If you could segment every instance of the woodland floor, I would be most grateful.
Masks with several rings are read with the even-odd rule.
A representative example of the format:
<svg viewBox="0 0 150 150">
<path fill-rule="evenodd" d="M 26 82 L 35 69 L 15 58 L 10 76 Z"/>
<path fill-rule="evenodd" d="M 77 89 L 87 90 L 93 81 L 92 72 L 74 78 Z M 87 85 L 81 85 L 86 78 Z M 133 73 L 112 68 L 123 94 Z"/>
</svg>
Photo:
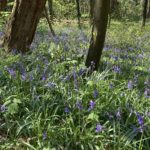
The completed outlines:
<svg viewBox="0 0 150 150">
<path fill-rule="evenodd" d="M 106 41 L 99 71 L 94 73 L 90 76 L 86 74 L 87 70 L 84 65 L 85 57 L 89 46 L 91 30 L 86 22 L 80 31 L 75 23 L 56 23 L 53 25 L 57 35 L 56 37 L 52 37 L 46 22 L 42 20 L 38 27 L 34 41 L 31 47 L 31 51 L 25 55 L 20 54 L 16 55 L 14 51 L 12 54 L 6 53 L 1 47 L 0 52 L 0 150 L 18 149 L 51 150 L 76 150 L 74 149 L 83 150 L 99 150 L 103 149 L 112 150 L 133 150 L 137 149 L 142 150 L 150 150 L 150 24 L 148 23 L 145 28 L 140 29 L 140 23 L 128 22 L 123 22 L 113 21 L 107 32 Z M 4 27 L 1 22 L 0 31 L 2 31 Z"/>
</svg>

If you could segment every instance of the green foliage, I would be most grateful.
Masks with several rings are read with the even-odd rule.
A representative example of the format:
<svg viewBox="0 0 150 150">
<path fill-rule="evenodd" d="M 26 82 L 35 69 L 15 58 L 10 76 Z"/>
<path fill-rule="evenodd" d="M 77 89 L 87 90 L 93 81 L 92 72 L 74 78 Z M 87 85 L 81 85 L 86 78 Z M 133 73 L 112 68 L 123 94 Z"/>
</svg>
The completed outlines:
<svg viewBox="0 0 150 150">
<path fill-rule="evenodd" d="M 116 150 L 119 149 L 127 150 L 138 149 L 150 149 L 150 118 L 149 114 L 150 106 L 149 95 L 145 94 L 146 89 L 149 89 L 149 63 L 149 35 L 150 29 L 148 25 L 143 31 L 139 30 L 139 24 L 130 22 L 113 22 L 108 31 L 101 64 L 100 72 L 94 72 L 90 77 L 84 65 L 84 56 L 89 46 L 90 30 L 86 25 L 81 32 L 74 24 L 68 26 L 57 24 L 55 28 L 57 36 L 52 38 L 47 27 L 42 19 L 39 25 L 34 41 L 31 47 L 31 53 L 24 55 L 7 54 L 1 50 L 0 61 L 0 131 L 1 135 L 0 146 L 2 150 L 13 149 L 31 149 L 36 150 L 59 149 L 66 150 L 83 149 L 87 150 L 112 149 Z"/>
<path fill-rule="evenodd" d="M 126 0 L 120 0 L 118 1 L 119 3 L 118 10 L 115 15 L 121 19 L 127 19 L 132 20 L 136 21 L 134 20 L 139 20 L 141 18 L 142 10 L 142 6 L 139 0 L 136 5 L 136 1 Z"/>
</svg>

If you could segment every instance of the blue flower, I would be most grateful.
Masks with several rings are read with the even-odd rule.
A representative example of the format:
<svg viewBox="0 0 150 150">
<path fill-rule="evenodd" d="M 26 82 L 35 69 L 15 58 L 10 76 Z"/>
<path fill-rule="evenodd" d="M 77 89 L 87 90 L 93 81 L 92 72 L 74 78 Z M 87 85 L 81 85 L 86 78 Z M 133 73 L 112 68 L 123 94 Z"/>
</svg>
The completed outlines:
<svg viewBox="0 0 150 150">
<path fill-rule="evenodd" d="M 23 81 L 26 80 L 26 73 L 24 73 L 26 72 L 22 73 L 21 77 Z"/>
<path fill-rule="evenodd" d="M 56 84 L 51 82 L 48 83 L 44 86 L 51 88 L 55 88 Z"/>
<path fill-rule="evenodd" d="M 16 77 L 16 73 L 14 69 L 12 68 L 7 68 L 7 70 L 11 76 L 15 78 Z"/>
<path fill-rule="evenodd" d="M 117 120 L 118 118 L 120 121 L 121 117 L 121 111 L 119 107 L 116 113 Z"/>
<path fill-rule="evenodd" d="M 12 49 L 12 51 L 11 51 L 13 55 L 16 55 L 18 53 L 17 49 Z"/>
<path fill-rule="evenodd" d="M 44 72 L 42 76 L 42 81 L 45 81 L 46 79 L 46 74 Z"/>
<path fill-rule="evenodd" d="M 138 122 L 140 126 L 144 125 L 144 123 L 143 116 L 138 113 L 136 114 L 137 116 Z"/>
<path fill-rule="evenodd" d="M 97 133 L 102 132 L 103 128 L 103 126 L 99 124 L 98 125 L 97 123 L 95 132 Z"/>
<path fill-rule="evenodd" d="M 65 113 L 69 113 L 70 111 L 68 107 L 65 107 L 64 110 Z"/>
<path fill-rule="evenodd" d="M 114 85 L 111 83 L 109 85 L 110 90 L 111 89 L 112 89 Z"/>
<path fill-rule="evenodd" d="M 133 88 L 133 82 L 131 80 L 129 81 L 127 86 L 129 90 L 132 90 Z"/>
<path fill-rule="evenodd" d="M 113 68 L 114 72 L 119 73 L 121 72 L 121 68 L 118 66 L 114 66 Z"/>
<path fill-rule="evenodd" d="M 150 89 L 146 89 L 144 93 L 145 98 L 150 98 Z"/>
<path fill-rule="evenodd" d="M 83 109 L 82 102 L 83 101 L 77 101 L 76 105 L 79 110 L 82 110 Z"/>
<path fill-rule="evenodd" d="M 94 108 L 96 103 L 95 102 L 91 100 L 89 104 L 89 108 L 88 109 L 89 111 L 93 109 Z"/>
<path fill-rule="evenodd" d="M 78 89 L 78 84 L 77 75 L 75 71 L 73 73 L 74 83 L 74 87 L 77 91 Z"/>
<path fill-rule="evenodd" d="M 33 73 L 31 74 L 30 75 L 30 81 L 33 81 L 34 79 Z"/>
<path fill-rule="evenodd" d="M 78 72 L 78 76 L 82 76 L 86 71 L 86 69 L 82 69 L 82 67 Z"/>
<path fill-rule="evenodd" d="M 0 108 L 0 112 L 5 112 L 7 109 L 5 105 L 1 105 Z"/>
<path fill-rule="evenodd" d="M 140 127 L 139 128 L 140 132 L 144 132 L 143 131 L 145 127 L 144 122 L 144 118 L 140 113 L 136 113 L 137 117 L 137 120 Z"/>
<path fill-rule="evenodd" d="M 95 89 L 93 93 L 93 97 L 96 99 L 97 98 L 99 94 L 98 90 Z"/>
<path fill-rule="evenodd" d="M 47 133 L 45 131 L 43 134 L 43 140 L 46 140 L 47 138 Z"/>
</svg>

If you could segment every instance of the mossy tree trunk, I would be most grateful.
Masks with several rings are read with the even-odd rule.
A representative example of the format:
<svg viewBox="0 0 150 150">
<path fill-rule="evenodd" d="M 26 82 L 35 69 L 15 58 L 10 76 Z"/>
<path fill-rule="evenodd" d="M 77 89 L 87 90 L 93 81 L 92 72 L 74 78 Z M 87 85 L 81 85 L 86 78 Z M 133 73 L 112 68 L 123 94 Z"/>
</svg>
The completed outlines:
<svg viewBox="0 0 150 150">
<path fill-rule="evenodd" d="M 45 6 L 46 0 L 15 0 L 11 16 L 10 15 L 10 20 L 7 25 L 4 37 L 3 38 L 3 44 L 4 48 L 8 51 L 16 50 L 23 53 L 29 50 L 29 48 L 33 40 L 35 34 L 36 28 L 40 18 L 42 12 Z"/>
<path fill-rule="evenodd" d="M 110 5 L 110 0 L 94 0 L 93 15 L 93 22 L 92 35 L 90 43 L 90 45 L 86 60 L 86 66 L 89 67 L 91 66 L 91 63 L 95 65 L 94 70 L 98 70 L 100 59 L 101 57 L 104 44 L 106 32 L 107 27 L 108 17 Z"/>
</svg>

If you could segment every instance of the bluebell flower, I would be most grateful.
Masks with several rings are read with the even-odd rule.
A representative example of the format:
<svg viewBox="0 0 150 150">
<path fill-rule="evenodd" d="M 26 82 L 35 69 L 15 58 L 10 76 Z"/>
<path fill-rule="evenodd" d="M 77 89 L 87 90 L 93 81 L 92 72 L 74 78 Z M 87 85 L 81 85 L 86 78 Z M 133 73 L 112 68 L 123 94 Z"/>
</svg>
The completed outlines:
<svg viewBox="0 0 150 150">
<path fill-rule="evenodd" d="M 102 132 L 103 128 L 103 126 L 99 124 L 98 125 L 97 123 L 95 132 L 97 133 Z"/>
<path fill-rule="evenodd" d="M 146 89 L 144 93 L 145 98 L 150 98 L 150 89 Z"/>
<path fill-rule="evenodd" d="M 21 77 L 23 81 L 26 80 L 26 73 L 24 73 L 26 72 L 22 73 Z"/>
<path fill-rule="evenodd" d="M 7 70 L 11 76 L 15 78 L 16 76 L 16 71 L 12 68 L 7 68 Z"/>
<path fill-rule="evenodd" d="M 129 81 L 127 86 L 129 90 L 132 90 L 133 88 L 133 82 L 131 80 Z"/>
<path fill-rule="evenodd" d="M 0 108 L 0 112 L 5 112 L 7 109 L 8 108 L 4 105 L 1 105 Z"/>
<path fill-rule="evenodd" d="M 75 71 L 73 73 L 74 83 L 74 87 L 77 91 L 78 89 L 78 84 L 77 75 Z"/>
<path fill-rule="evenodd" d="M 92 110 L 95 106 L 96 103 L 92 100 L 91 100 L 89 104 L 89 106 L 88 111 Z"/>
<path fill-rule="evenodd" d="M 119 59 L 118 56 L 112 56 L 111 58 L 115 61 L 117 61 Z"/>
<path fill-rule="evenodd" d="M 46 140 L 47 138 L 47 133 L 45 131 L 43 134 L 43 140 Z"/>
<path fill-rule="evenodd" d="M 0 36 L 4 35 L 4 33 L 0 31 Z"/>
<path fill-rule="evenodd" d="M 120 49 L 116 48 L 113 50 L 118 53 L 120 53 Z"/>
<path fill-rule="evenodd" d="M 144 124 L 144 120 L 143 116 L 138 113 L 136 113 L 139 125 L 143 125 Z"/>
<path fill-rule="evenodd" d="M 120 121 L 121 117 L 121 111 L 119 107 L 116 113 L 117 120 L 118 118 Z"/>
<path fill-rule="evenodd" d="M 56 84 L 52 82 L 47 83 L 45 86 L 51 88 L 55 88 Z"/>
<path fill-rule="evenodd" d="M 43 73 L 42 77 L 42 81 L 45 81 L 46 79 L 46 73 Z"/>
<path fill-rule="evenodd" d="M 104 51 L 106 51 L 110 50 L 110 48 L 107 44 L 104 48 Z"/>
<path fill-rule="evenodd" d="M 139 53 L 138 58 L 143 59 L 144 58 L 143 54 L 140 54 Z"/>
<path fill-rule="evenodd" d="M 12 49 L 12 51 L 11 51 L 13 55 L 16 55 L 18 53 L 17 49 Z"/>
<path fill-rule="evenodd" d="M 69 75 L 68 75 L 62 80 L 65 82 L 70 80 L 71 76 Z"/>
<path fill-rule="evenodd" d="M 65 107 L 64 110 L 65 113 L 69 113 L 70 111 L 71 110 L 67 107 Z"/>
<path fill-rule="evenodd" d="M 121 72 L 121 68 L 118 66 L 114 66 L 113 68 L 114 72 L 119 73 Z"/>
<path fill-rule="evenodd" d="M 97 89 L 95 89 L 93 93 L 93 97 L 96 99 L 98 97 L 99 93 Z"/>
<path fill-rule="evenodd" d="M 79 110 L 82 110 L 82 108 L 83 110 L 82 101 L 78 101 L 77 100 L 76 105 Z"/>
<path fill-rule="evenodd" d="M 143 131 L 145 127 L 144 122 L 144 118 L 141 114 L 137 112 L 136 114 L 138 123 L 139 124 L 139 128 L 140 132 L 144 132 Z"/>
<path fill-rule="evenodd" d="M 33 73 L 31 74 L 30 75 L 30 81 L 33 81 L 34 79 Z"/>
<path fill-rule="evenodd" d="M 129 47 L 127 48 L 131 51 L 135 50 L 131 47 Z"/>
<path fill-rule="evenodd" d="M 86 69 L 82 69 L 82 67 L 78 72 L 78 76 L 82 76 L 86 71 Z"/>
<path fill-rule="evenodd" d="M 114 85 L 111 83 L 109 85 L 110 90 L 111 89 L 112 89 Z"/>
</svg>

